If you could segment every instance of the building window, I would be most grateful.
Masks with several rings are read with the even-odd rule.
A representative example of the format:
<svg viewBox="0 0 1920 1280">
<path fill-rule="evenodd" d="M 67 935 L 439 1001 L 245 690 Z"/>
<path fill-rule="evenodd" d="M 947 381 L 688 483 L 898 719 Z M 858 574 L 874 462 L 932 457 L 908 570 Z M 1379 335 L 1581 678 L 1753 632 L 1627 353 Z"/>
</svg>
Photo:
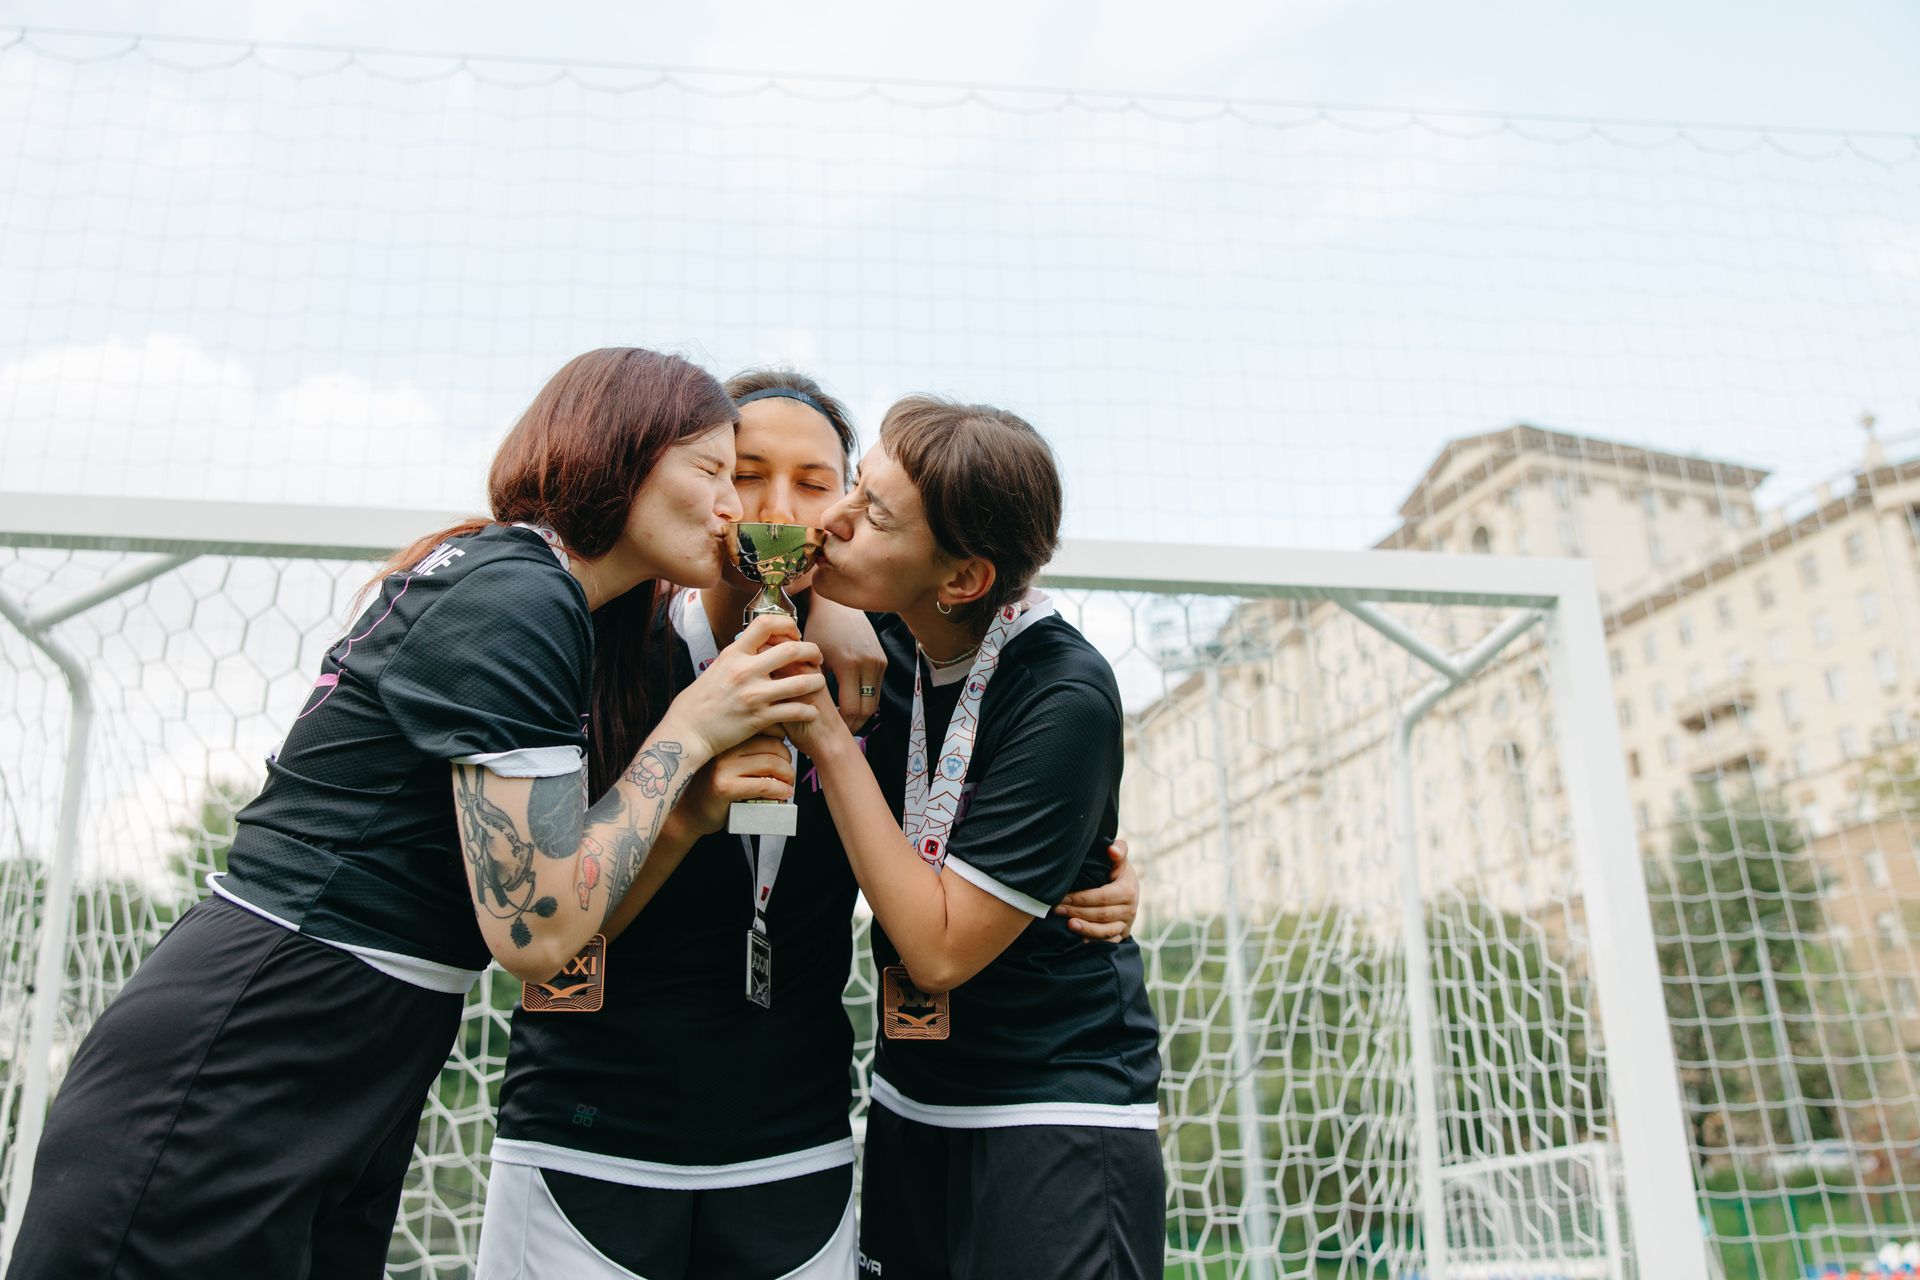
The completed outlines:
<svg viewBox="0 0 1920 1280">
<path fill-rule="evenodd" d="M 1863 854 L 1863 866 L 1869 886 L 1876 889 L 1884 889 L 1891 886 L 1891 878 L 1887 858 L 1884 852 L 1878 849 L 1870 849 Z"/>
<path fill-rule="evenodd" d="M 1650 663 L 1658 662 L 1658 650 L 1657 635 L 1650 630 L 1643 639 L 1643 653 L 1646 661 Z"/>
<path fill-rule="evenodd" d="M 1517 531 L 1514 536 L 1515 554 L 1525 555 L 1530 554 L 1530 540 L 1527 530 L 1523 528 Z"/>
<path fill-rule="evenodd" d="M 1811 620 L 1813 635 L 1818 648 L 1827 648 L 1833 643 L 1834 633 L 1830 616 L 1825 611 L 1814 613 Z"/>
<path fill-rule="evenodd" d="M 1756 596 L 1759 607 L 1765 609 L 1773 607 L 1776 602 L 1776 597 L 1769 578 L 1763 576 L 1756 580 Z"/>
<path fill-rule="evenodd" d="M 1610 650 L 1609 658 L 1611 673 L 1617 676 L 1625 673 L 1625 664 L 1624 657 L 1621 651 L 1617 649 Z"/>
<path fill-rule="evenodd" d="M 1470 541 L 1471 549 L 1474 553 L 1483 554 L 1491 553 L 1491 536 L 1489 532 L 1484 526 L 1474 528 Z"/>
<path fill-rule="evenodd" d="M 1873 660 L 1876 679 L 1883 689 L 1893 689 L 1898 681 L 1898 664 L 1891 649 L 1881 648 L 1874 653 Z"/>
<path fill-rule="evenodd" d="M 1920 1014 L 1920 1001 L 1916 1001 L 1916 985 L 1913 979 L 1905 976 L 1897 976 L 1892 979 L 1892 1005 L 1902 1017 L 1913 1017 Z"/>
<path fill-rule="evenodd" d="M 1630 777 L 1639 778 L 1642 774 L 1640 756 L 1637 751 L 1630 751 L 1627 760 Z"/>
<path fill-rule="evenodd" d="M 1806 587 L 1818 586 L 1819 580 L 1817 560 L 1815 554 L 1810 553 L 1801 557 L 1798 562 L 1798 571 L 1801 584 Z"/>
<path fill-rule="evenodd" d="M 1884 950 L 1892 951 L 1900 947 L 1901 941 L 1898 913 L 1894 911 L 1884 911 L 1875 916 L 1875 929 L 1879 946 Z"/>
<path fill-rule="evenodd" d="M 1780 690 L 1780 703 L 1784 721 L 1789 729 L 1798 729 L 1802 722 L 1801 708 L 1796 689 L 1790 687 Z"/>
<path fill-rule="evenodd" d="M 1723 594 L 1716 599 L 1715 606 L 1717 618 L 1723 628 L 1731 628 L 1734 623 L 1734 615 L 1730 597 Z"/>
<path fill-rule="evenodd" d="M 1733 650 L 1728 653 L 1726 659 L 1728 675 L 1732 679 L 1736 680 L 1747 674 L 1750 664 L 1745 654 L 1739 650 Z"/>
<path fill-rule="evenodd" d="M 1630 700 L 1623 698 L 1619 700 L 1617 709 L 1619 723 L 1622 728 L 1632 727 L 1633 719 L 1633 708 Z"/>
<path fill-rule="evenodd" d="M 1768 639 L 1770 660 L 1776 664 L 1783 664 L 1787 662 L 1789 653 L 1786 635 L 1784 631 L 1776 629 L 1769 632 Z"/>
<path fill-rule="evenodd" d="M 1663 740 L 1662 747 L 1663 757 L 1666 763 L 1670 765 L 1677 764 L 1681 753 L 1679 739 L 1674 735 L 1667 735 Z"/>
<path fill-rule="evenodd" d="M 1858 565 L 1864 562 L 1866 558 L 1866 545 L 1863 531 L 1854 531 L 1848 535 L 1845 541 L 1846 554 L 1848 563 L 1852 565 Z"/>
<path fill-rule="evenodd" d="M 1578 555 L 1580 551 L 1580 543 L 1573 522 L 1562 518 L 1558 525 L 1558 529 L 1561 547 L 1570 555 Z"/>
<path fill-rule="evenodd" d="M 1910 716 L 1906 710 L 1897 708 L 1889 713 L 1888 718 L 1889 729 L 1894 743 L 1905 742 L 1913 736 Z"/>
<path fill-rule="evenodd" d="M 1662 538 L 1657 533 L 1649 535 L 1648 544 L 1648 551 L 1650 562 L 1657 565 L 1665 562 L 1666 554 Z"/>
<path fill-rule="evenodd" d="M 1874 625 L 1880 622 L 1882 615 L 1880 602 L 1877 592 L 1868 590 L 1860 593 L 1857 599 L 1863 623 L 1867 625 Z"/>
<path fill-rule="evenodd" d="M 1518 511 L 1521 506 L 1521 489 L 1517 486 L 1511 486 L 1504 491 L 1502 497 L 1505 505 L 1508 509 Z"/>
<path fill-rule="evenodd" d="M 1657 496 L 1654 490 L 1649 487 L 1640 491 L 1639 498 L 1644 514 L 1649 518 L 1655 517 L 1657 513 Z"/>
<path fill-rule="evenodd" d="M 1791 761 L 1795 778 L 1804 777 L 1811 772 L 1811 753 L 1807 745 L 1803 743 L 1798 743 L 1793 746 L 1791 753 Z"/>
<path fill-rule="evenodd" d="M 1689 669 L 1687 676 L 1687 687 L 1690 695 L 1698 695 L 1704 692 L 1706 684 L 1704 672 L 1702 668 L 1696 666 Z"/>
<path fill-rule="evenodd" d="M 1842 758 L 1849 761 L 1856 760 L 1860 757 L 1860 742 L 1857 730 L 1849 727 L 1841 729 L 1838 734 L 1838 742 Z"/>
<path fill-rule="evenodd" d="M 1658 713 L 1666 713 L 1670 707 L 1670 699 L 1663 682 L 1657 682 L 1650 691 L 1650 698 L 1653 709 Z"/>
<path fill-rule="evenodd" d="M 1828 669 L 1825 674 L 1825 682 L 1830 701 L 1837 704 L 1846 701 L 1846 679 L 1844 670 L 1836 667 Z"/>
<path fill-rule="evenodd" d="M 1557 504 L 1564 509 L 1572 507 L 1572 494 L 1570 482 L 1567 476 L 1562 475 L 1555 478 L 1553 484 L 1553 490 Z"/>
<path fill-rule="evenodd" d="M 1679 642 L 1683 647 L 1692 645 L 1694 637 L 1694 632 L 1690 617 L 1682 614 L 1677 620 L 1676 627 Z"/>
<path fill-rule="evenodd" d="M 1650 830 L 1652 825 L 1650 812 L 1648 806 L 1645 802 L 1640 802 L 1635 806 L 1636 819 L 1638 830 L 1645 833 Z"/>
</svg>

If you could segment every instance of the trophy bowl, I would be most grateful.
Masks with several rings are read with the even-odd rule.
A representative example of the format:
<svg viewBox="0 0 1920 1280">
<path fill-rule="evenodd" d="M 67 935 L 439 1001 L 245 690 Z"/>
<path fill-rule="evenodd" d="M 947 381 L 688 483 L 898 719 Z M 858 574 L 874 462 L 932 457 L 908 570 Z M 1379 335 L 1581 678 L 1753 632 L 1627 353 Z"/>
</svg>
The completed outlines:
<svg viewBox="0 0 1920 1280">
<path fill-rule="evenodd" d="M 824 529 L 804 525 L 760 522 L 733 522 L 729 529 L 728 550 L 733 566 L 748 581 L 761 587 L 760 593 L 747 612 L 748 619 L 768 613 L 795 614 L 795 608 L 784 587 L 809 571 L 825 541 Z"/>
<path fill-rule="evenodd" d="M 769 613 L 793 617 L 797 610 L 784 588 L 810 570 L 825 540 L 823 529 L 803 525 L 759 522 L 734 522 L 729 528 L 728 551 L 732 564 L 747 581 L 761 587 L 758 595 L 746 611 L 745 622 Z M 792 836 L 797 831 L 797 806 L 789 802 L 770 800 L 735 801 L 729 809 L 729 831 L 736 834 Z"/>
</svg>

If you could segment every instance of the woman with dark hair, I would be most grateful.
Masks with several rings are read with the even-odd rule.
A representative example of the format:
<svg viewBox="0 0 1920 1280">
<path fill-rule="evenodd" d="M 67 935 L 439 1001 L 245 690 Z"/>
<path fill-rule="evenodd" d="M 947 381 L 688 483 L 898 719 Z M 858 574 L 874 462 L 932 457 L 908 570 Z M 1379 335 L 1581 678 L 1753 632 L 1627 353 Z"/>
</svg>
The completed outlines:
<svg viewBox="0 0 1920 1280">
<path fill-rule="evenodd" d="M 889 660 L 877 730 L 860 744 L 832 717 L 818 716 L 788 733 L 811 760 L 856 878 L 874 912 L 879 1035 L 866 1140 L 860 1240 L 862 1274 L 915 1277 L 1159 1277 L 1164 1249 L 1164 1177 L 1157 1140 L 1158 1035 L 1137 946 L 1082 947 L 1054 912 L 1064 894 L 1104 880 L 1122 767 L 1122 709 L 1110 665 L 1030 584 L 1056 549 L 1063 497 L 1051 450 L 1029 424 L 1007 411 L 916 396 L 893 405 L 850 493 L 825 514 L 826 544 L 814 582 L 820 596 L 892 616 L 879 629 Z"/>
<path fill-rule="evenodd" d="M 648 662 L 654 583 L 717 584 L 726 522 L 740 515 L 733 487 L 735 407 L 716 380 L 679 358 L 625 347 L 578 356 L 546 385 L 501 446 L 488 476 L 492 521 L 470 521 L 420 540 L 387 565 L 371 604 L 326 655 L 318 681 L 270 766 L 262 794 L 239 814 L 227 872 L 163 940 L 83 1041 L 49 1118 L 9 1276 L 379 1277 L 425 1095 L 450 1050 L 466 991 L 491 958 L 530 983 L 553 979 L 620 907 L 652 855 L 685 848 L 693 835 L 671 817 L 676 800 L 709 784 L 708 760 L 771 726 L 812 718 L 820 674 L 776 674 L 820 659 L 787 620 L 761 620 L 661 710 L 635 675 Z"/>
<path fill-rule="evenodd" d="M 858 889 L 817 783 L 776 734 L 750 740 L 715 761 L 713 785 L 683 801 L 677 816 L 706 835 L 683 861 L 656 855 L 610 934 L 630 917 L 634 900 L 651 891 L 647 909 L 607 945 L 612 971 L 639 976 L 607 989 L 601 1009 L 587 1016 L 530 1005 L 517 1013 L 506 1067 L 477 1280 L 670 1280 L 850 1277 L 857 1263 L 849 1102 L 853 1032 L 841 999 L 852 957 L 850 919 Z M 725 384 L 741 413 L 734 480 L 747 520 L 816 525 L 844 492 L 855 439 L 845 407 L 812 379 L 789 369 L 745 371 Z M 717 586 L 679 594 L 658 622 L 661 696 L 688 683 L 739 630 L 756 588 L 730 569 Z M 797 831 L 789 838 L 725 834 L 728 800 L 752 797 L 757 782 L 789 787 L 799 772 Z M 1137 895 L 1130 872 L 1071 907 L 1093 917 L 1073 923 L 1088 939 L 1124 935 Z M 878 666 L 839 698 L 860 730 L 878 704 Z M 750 933 L 772 957 L 770 988 L 754 991 L 747 980 Z M 810 619 L 828 611 L 801 582 L 793 595 Z"/>
</svg>

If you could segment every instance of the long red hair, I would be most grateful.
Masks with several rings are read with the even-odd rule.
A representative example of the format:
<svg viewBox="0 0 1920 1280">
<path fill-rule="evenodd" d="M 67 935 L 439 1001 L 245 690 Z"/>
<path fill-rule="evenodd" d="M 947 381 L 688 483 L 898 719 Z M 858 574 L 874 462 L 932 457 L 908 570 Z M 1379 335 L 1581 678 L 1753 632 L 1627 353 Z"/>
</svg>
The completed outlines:
<svg viewBox="0 0 1920 1280">
<path fill-rule="evenodd" d="M 622 536 L 633 501 L 659 458 L 675 443 L 738 420 L 738 411 L 717 379 L 681 357 L 638 348 L 603 348 L 574 357 L 547 382 L 503 441 L 490 466 L 488 488 L 492 520 L 472 519 L 419 538 L 386 561 L 376 581 L 414 566 L 444 540 L 474 533 L 492 523 L 526 522 L 551 526 L 569 552 L 591 559 L 608 553 Z M 595 645 L 588 746 L 589 789 L 596 798 L 611 786 L 658 719 L 652 691 L 666 686 L 648 666 L 657 584 L 645 582 L 594 611 Z"/>
</svg>

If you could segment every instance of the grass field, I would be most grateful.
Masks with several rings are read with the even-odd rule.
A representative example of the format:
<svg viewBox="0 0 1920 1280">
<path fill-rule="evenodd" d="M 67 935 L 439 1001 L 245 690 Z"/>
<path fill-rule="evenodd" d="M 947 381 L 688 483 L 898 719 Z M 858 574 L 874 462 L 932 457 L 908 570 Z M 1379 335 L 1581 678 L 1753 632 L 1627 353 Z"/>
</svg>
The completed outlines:
<svg viewBox="0 0 1920 1280">
<path fill-rule="evenodd" d="M 1726 1173 L 1709 1179 L 1714 1246 L 1721 1267 L 1717 1280 L 1800 1280 L 1821 1274 L 1821 1267 L 1864 1265 L 1882 1242 L 1920 1239 L 1920 1206 L 1912 1195 L 1881 1194 L 1864 1203 L 1858 1194 L 1828 1193 L 1811 1186 L 1776 1188 L 1740 1187 L 1737 1177 Z M 1288 1262 L 1275 1274 L 1285 1280 L 1405 1280 L 1384 1266 L 1370 1267 L 1365 1261 L 1322 1259 L 1308 1263 L 1299 1244 L 1281 1249 Z M 1188 1261 L 1166 1267 L 1166 1280 L 1231 1280 L 1246 1273 L 1236 1238 L 1222 1234 L 1199 1262 Z"/>
</svg>

